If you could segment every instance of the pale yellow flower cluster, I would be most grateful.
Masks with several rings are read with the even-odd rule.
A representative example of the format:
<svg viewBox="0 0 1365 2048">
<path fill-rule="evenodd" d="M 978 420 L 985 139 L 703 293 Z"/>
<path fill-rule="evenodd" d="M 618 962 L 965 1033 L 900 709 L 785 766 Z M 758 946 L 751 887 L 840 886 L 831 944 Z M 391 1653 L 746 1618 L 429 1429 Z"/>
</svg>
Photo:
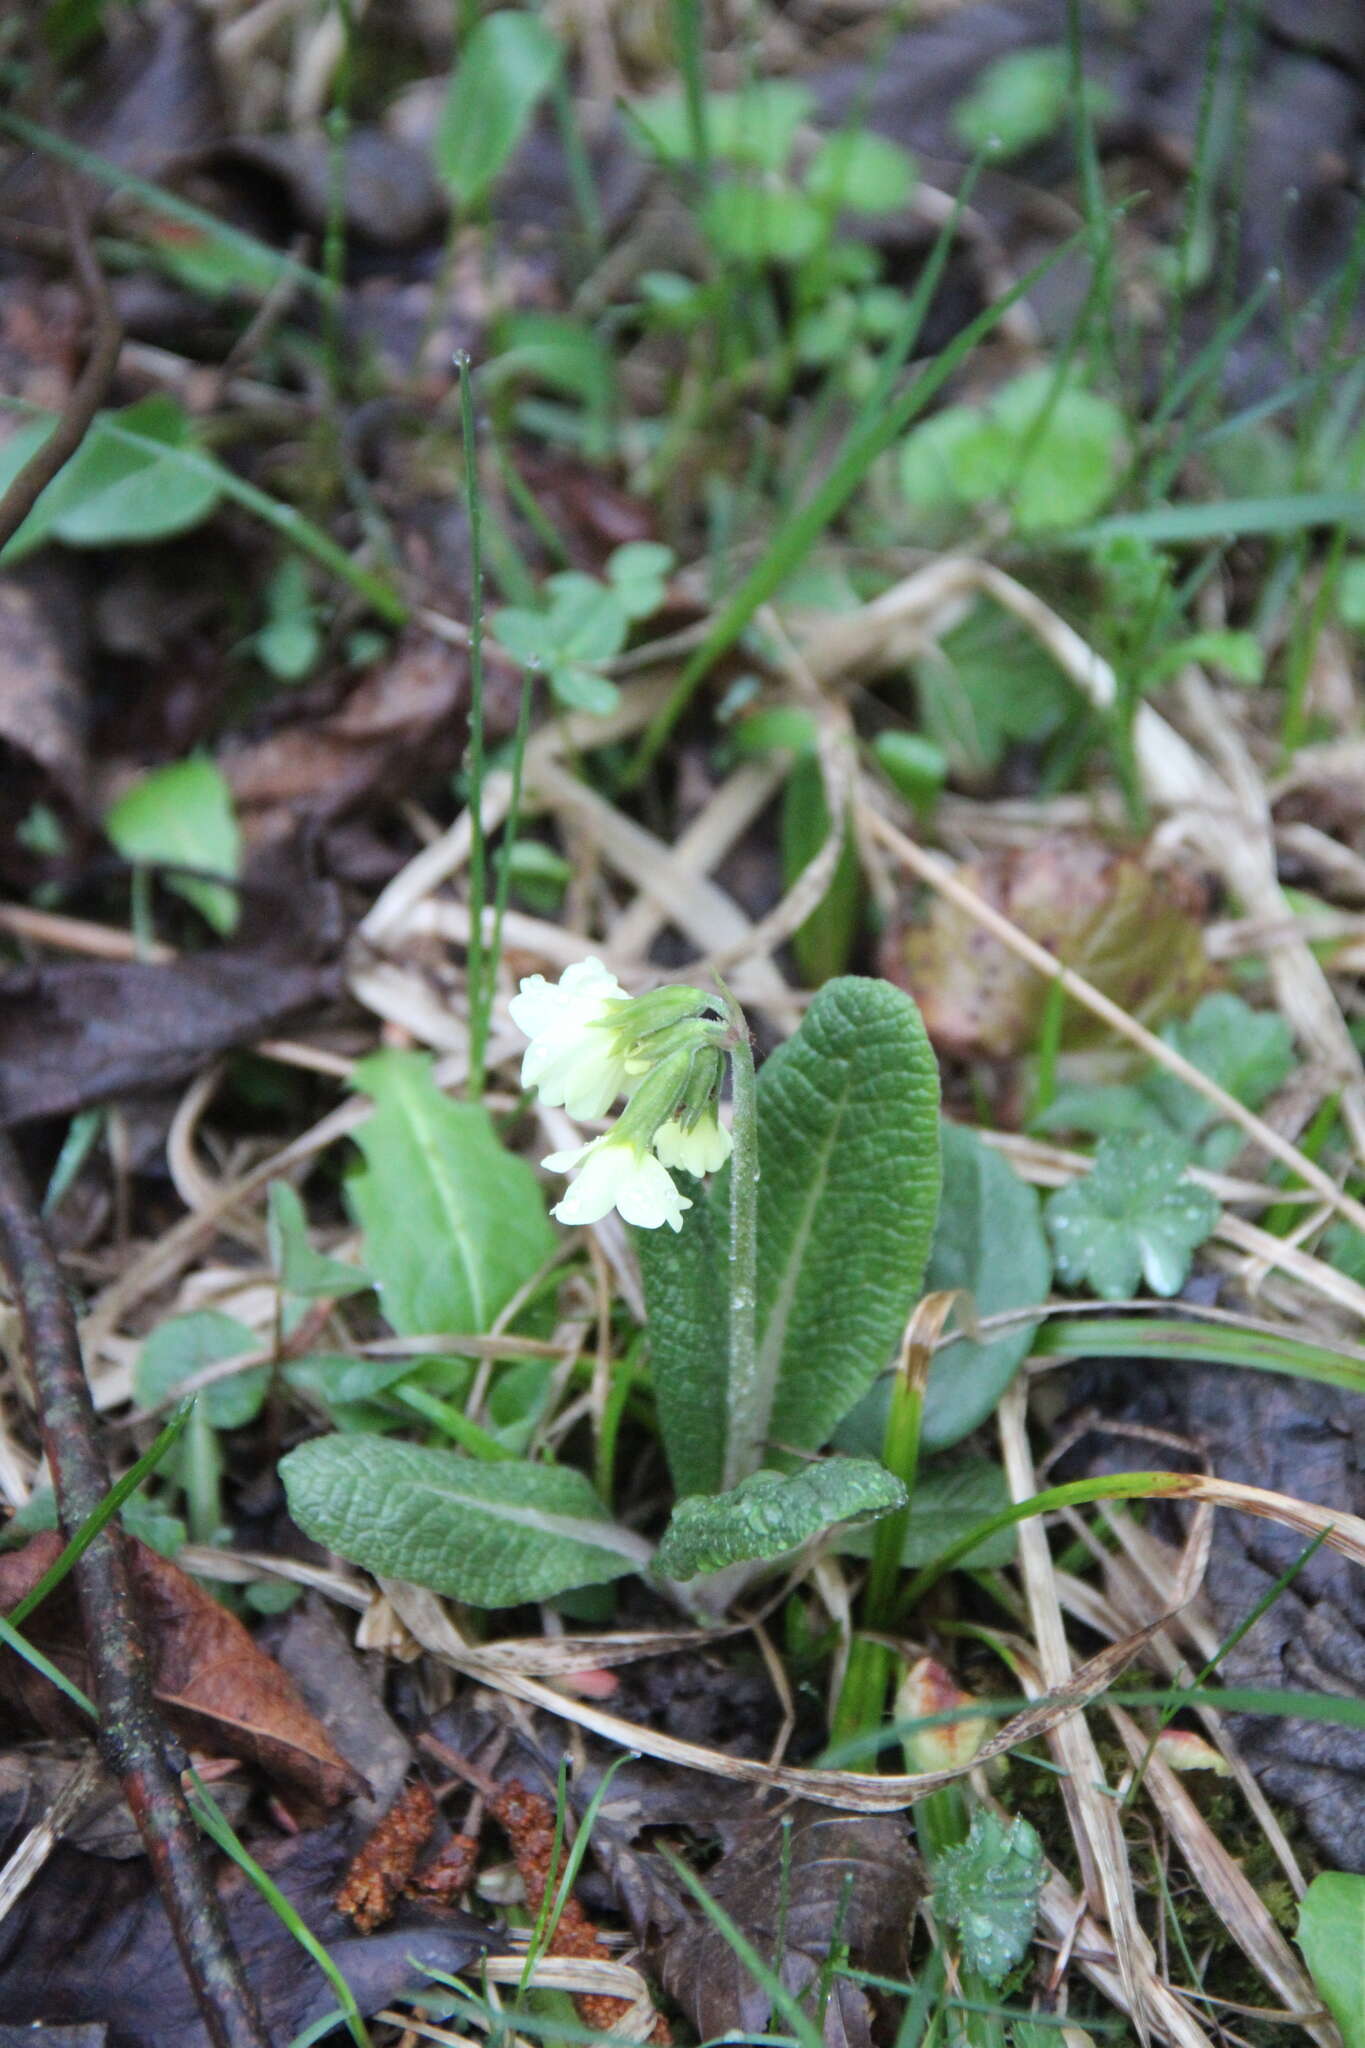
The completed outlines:
<svg viewBox="0 0 1365 2048">
<path fill-rule="evenodd" d="M 512 1020 L 530 1041 L 522 1063 L 522 1085 L 536 1088 L 542 1101 L 583 1119 L 603 1116 L 622 1093 L 631 1092 L 626 1108 L 611 1131 L 576 1148 L 552 1153 L 542 1162 L 549 1170 L 577 1175 L 553 1213 L 567 1224 L 589 1224 L 615 1209 L 637 1227 L 680 1229 L 691 1200 L 677 1188 L 669 1169 L 700 1175 L 721 1168 L 730 1154 L 730 1135 L 718 1119 L 714 1098 L 722 1070 L 719 1043 L 725 1028 L 713 1014 L 721 1006 L 702 991 L 678 987 L 631 998 L 600 960 L 590 958 L 569 967 L 555 984 L 538 975 L 523 980 L 509 1007 Z"/>
</svg>

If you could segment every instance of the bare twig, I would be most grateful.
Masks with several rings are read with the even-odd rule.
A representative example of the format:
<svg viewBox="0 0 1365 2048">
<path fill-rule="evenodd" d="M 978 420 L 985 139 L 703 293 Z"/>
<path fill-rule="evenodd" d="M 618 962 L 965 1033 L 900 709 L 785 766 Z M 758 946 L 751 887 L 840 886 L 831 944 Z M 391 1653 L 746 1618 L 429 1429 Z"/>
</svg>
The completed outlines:
<svg viewBox="0 0 1365 2048">
<path fill-rule="evenodd" d="M 41 494 L 82 442 L 112 380 L 122 339 L 120 326 L 88 234 L 88 229 L 69 177 L 63 173 L 57 179 L 69 235 L 72 259 L 93 323 L 90 353 L 53 433 L 45 440 L 11 482 L 0 501 L 0 547 L 4 546 L 18 529 Z"/>
<path fill-rule="evenodd" d="M 73 1567 L 100 1724 L 100 1748 L 134 1815 L 210 2037 L 223 2048 L 267 2048 L 268 2039 L 201 1856 L 199 1840 L 165 1731 L 155 1713 L 147 1651 L 135 1618 L 120 1528 L 110 1522 Z M 99 1508 L 109 1490 L 71 1304 L 21 1165 L 9 1139 L 0 1133 L 0 1253 L 20 1315 L 63 1530 L 69 1537 Z M 13 480 L 0 502 L 0 547 L 13 536 L 47 485 L 80 445 L 111 382 L 122 335 L 71 181 L 59 180 L 72 257 L 94 324 L 90 354 L 55 430 Z"/>
<path fill-rule="evenodd" d="M 110 1521 L 72 1568 L 81 1611 L 94 1695 L 100 1711 L 100 1748 L 135 1818 L 182 1957 L 211 2039 L 222 2048 L 268 2048 L 268 2039 L 201 1856 L 199 1840 L 165 1730 L 155 1712 L 146 1646 L 134 1614 L 121 1528 Z M 9 1138 L 0 1133 L 0 1256 L 18 1307 L 63 1531 L 69 1537 L 96 1512 L 109 1490 L 109 1478 L 96 1442 L 96 1420 L 82 1364 L 74 1314 L 22 1167 Z"/>
</svg>

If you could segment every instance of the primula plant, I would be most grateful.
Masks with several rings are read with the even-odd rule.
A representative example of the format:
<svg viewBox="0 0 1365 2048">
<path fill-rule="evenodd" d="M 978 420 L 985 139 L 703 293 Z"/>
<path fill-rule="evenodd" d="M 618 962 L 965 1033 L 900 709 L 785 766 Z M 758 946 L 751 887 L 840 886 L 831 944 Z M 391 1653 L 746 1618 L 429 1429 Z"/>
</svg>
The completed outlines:
<svg viewBox="0 0 1365 2048">
<path fill-rule="evenodd" d="M 661 1579 L 703 1581 L 689 1601 L 712 1607 L 730 1587 L 704 1583 L 725 1566 L 754 1570 L 834 1528 L 900 1513 L 908 1504 L 903 1476 L 871 1456 L 818 1456 L 892 1361 L 923 1282 L 939 1203 L 941 1176 L 937 1068 L 914 1003 L 888 983 L 844 977 L 820 990 L 795 1036 L 755 1071 L 745 1019 L 730 997 L 676 984 L 631 997 L 598 959 L 585 959 L 553 982 L 530 976 L 509 1008 L 528 1041 L 521 1076 L 543 1105 L 596 1121 L 625 1099 L 608 1129 L 542 1161 L 548 1172 L 573 1176 L 551 1212 L 570 1227 L 596 1223 L 614 1209 L 633 1226 L 645 1284 L 650 1371 L 659 1430 L 679 1500 L 658 1549 L 618 1522 L 581 1472 L 518 1456 L 469 1422 L 447 1397 L 463 1385 L 457 1360 L 404 1384 L 408 1409 L 446 1426 L 461 1448 L 449 1451 L 352 1430 L 301 1445 L 281 1464 L 294 1516 L 309 1533 L 376 1572 L 415 1581 L 481 1606 L 510 1605 L 648 1568 Z M 360 1074 L 377 1107 L 359 1135 L 367 1166 L 350 1184 L 384 1311 L 399 1331 L 484 1330 L 520 1302 L 533 1317 L 538 1277 L 554 1248 L 530 1169 L 500 1146 L 483 1106 L 444 1098 L 414 1055 L 380 1054 Z M 413 1229 L 412 1207 L 429 1183 L 442 1228 Z M 449 1274 L 417 1247 L 446 1243 L 465 1274 Z M 729 1067 L 729 1126 L 718 1106 Z"/>
</svg>

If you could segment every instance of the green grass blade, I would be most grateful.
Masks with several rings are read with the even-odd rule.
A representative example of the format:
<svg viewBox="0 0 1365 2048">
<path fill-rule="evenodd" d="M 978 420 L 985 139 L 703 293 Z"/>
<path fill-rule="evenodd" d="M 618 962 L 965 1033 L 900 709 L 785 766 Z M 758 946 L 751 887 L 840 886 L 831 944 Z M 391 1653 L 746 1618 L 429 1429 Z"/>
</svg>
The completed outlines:
<svg viewBox="0 0 1365 2048">
<path fill-rule="evenodd" d="M 98 1712 L 92 1700 L 54 1664 L 22 1635 L 6 1617 L 0 1617 L 0 1642 L 56 1687 L 73 1704 L 92 1719 L 98 1720 Z"/>
<path fill-rule="evenodd" d="M 801 2048 L 823 2048 L 823 2034 L 797 1999 L 764 1960 L 724 1909 L 713 1899 L 689 1867 L 664 1847 L 661 1852 L 678 1880 L 692 1895 L 707 1918 L 722 1936 L 754 1981 L 769 1997 L 773 2012 L 779 2015 L 791 2029 Z"/>
<path fill-rule="evenodd" d="M 1145 511 L 1112 515 L 1063 537 L 1063 544 L 1086 549 L 1117 538 L 1137 539 L 1157 544 L 1226 540 L 1243 536 L 1293 534 L 1317 527 L 1332 527 L 1365 522 L 1365 491 L 1326 491 L 1322 492 L 1289 492 L 1261 498 L 1229 499 L 1221 502 L 1158 507 Z"/>
<path fill-rule="evenodd" d="M 1198 1364 L 1215 1363 L 1279 1373 L 1365 1393 L 1365 1356 L 1355 1349 L 1308 1342 L 1269 1325 L 1238 1321 L 1233 1325 L 1198 1323 L 1183 1318 L 1089 1317 L 1050 1320 L 1035 1339 L 1035 1353 L 1052 1357 L 1138 1357 Z"/>
<path fill-rule="evenodd" d="M 213 214 L 52 131 L 9 110 L 0 110 L 0 129 L 48 157 L 65 164 L 122 195 L 130 195 L 167 220 L 193 230 L 233 254 L 242 267 L 244 277 L 254 276 L 254 287 L 263 297 L 286 280 L 326 301 L 330 288 L 326 277 L 306 265 L 225 222 Z"/>
<path fill-rule="evenodd" d="M 965 1536 L 944 1550 L 932 1563 L 922 1568 L 904 1587 L 897 1601 L 897 1619 L 906 1616 L 941 1578 L 988 1537 L 1028 1519 L 1066 1507 L 1086 1504 L 1101 1499 L 1151 1498 L 1186 1493 L 1190 1475 L 1150 1470 L 1101 1475 L 1052 1487 L 980 1521 Z"/>
<path fill-rule="evenodd" d="M 61 1582 L 104 1527 L 161 1461 L 188 1423 L 195 1403 L 191 1399 L 183 1402 L 175 1411 L 147 1451 L 113 1486 L 93 1514 L 89 1516 L 68 1542 L 58 1557 L 30 1591 L 9 1613 L 10 1626 L 17 1628 Z"/>
<path fill-rule="evenodd" d="M 188 1774 L 192 1783 L 191 1808 L 202 1829 L 243 1871 L 292 1936 L 332 1983 L 356 2048 L 372 2048 L 371 2040 L 352 1992 L 337 1964 L 275 1883 L 248 1852 L 192 1767 Z M 17 1630 L 11 1621 L 0 1616 L 0 1641 L 59 1689 L 81 1712 L 98 1722 L 98 1712 L 92 1700 Z"/>
<path fill-rule="evenodd" d="M 332 1985 L 356 2048 L 372 2048 L 371 2040 L 350 1985 L 323 1943 L 311 1931 L 287 1897 L 245 1848 L 196 1771 L 191 1768 L 189 1775 L 192 1784 L 191 1807 L 204 1832 L 241 1869 L 300 1947 L 307 1953 Z"/>
<path fill-rule="evenodd" d="M 828 474 L 807 500 L 783 517 L 768 549 L 725 606 L 711 630 L 690 659 L 669 698 L 648 729 L 630 774 L 637 781 L 653 762 L 694 693 L 715 662 L 737 641 L 761 606 L 771 598 L 857 489 L 873 461 L 897 438 L 1017 301 L 1024 297 L 1059 261 L 1083 245 L 1090 231 L 1082 230 L 1034 267 L 1007 292 L 980 313 L 899 396 L 882 402 L 881 388 L 855 424 Z M 946 260 L 946 227 L 925 272 L 933 271 L 934 257 Z"/>
</svg>

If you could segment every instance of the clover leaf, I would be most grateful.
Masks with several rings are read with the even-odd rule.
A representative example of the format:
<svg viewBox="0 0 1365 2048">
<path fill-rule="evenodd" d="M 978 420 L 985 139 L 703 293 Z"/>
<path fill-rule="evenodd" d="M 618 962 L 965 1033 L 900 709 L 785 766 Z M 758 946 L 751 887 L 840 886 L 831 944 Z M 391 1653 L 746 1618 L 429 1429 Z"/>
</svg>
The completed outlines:
<svg viewBox="0 0 1365 2048">
<path fill-rule="evenodd" d="M 631 622 L 617 590 L 582 572 L 566 571 L 547 578 L 544 589 L 548 602 L 545 608 L 507 607 L 493 614 L 492 624 L 498 640 L 510 654 L 544 669 L 555 697 L 566 706 L 605 715 L 615 708 L 619 694 L 615 685 L 597 672 L 597 665 L 621 652 Z"/>
<path fill-rule="evenodd" d="M 1244 1142 L 1243 1133 L 1196 1089 L 1155 1065 L 1135 1084 L 1093 1084 L 1064 1087 L 1037 1120 L 1040 1129 L 1085 1131 L 1102 1138 L 1137 1131 L 1172 1134 L 1191 1147 L 1199 1164 L 1213 1170 L 1225 1170 Z M 1219 992 L 1205 998 L 1188 1020 L 1169 1023 L 1162 1031 L 1163 1040 L 1251 1110 L 1258 1110 L 1288 1077 L 1294 1062 L 1292 1033 L 1276 1012 L 1255 1010 L 1233 992 Z"/>
<path fill-rule="evenodd" d="M 675 563 L 674 550 L 660 543 L 642 541 L 627 543 L 615 549 L 607 562 L 607 575 L 610 589 L 631 621 L 647 619 L 660 609 L 665 597 L 668 577 Z"/>
<path fill-rule="evenodd" d="M 1086 1286 L 1104 1299 L 1130 1299 L 1142 1278 L 1157 1295 L 1174 1296 L 1188 1275 L 1194 1250 L 1211 1234 L 1219 1215 L 1219 1204 L 1208 1191 L 1183 1179 L 1190 1152 L 1173 1134 L 1153 1132 L 1105 1139 L 1098 1148 L 1092 1173 L 1050 1197 L 1044 1214 L 1060 1283 L 1075 1288 Z"/>
</svg>

